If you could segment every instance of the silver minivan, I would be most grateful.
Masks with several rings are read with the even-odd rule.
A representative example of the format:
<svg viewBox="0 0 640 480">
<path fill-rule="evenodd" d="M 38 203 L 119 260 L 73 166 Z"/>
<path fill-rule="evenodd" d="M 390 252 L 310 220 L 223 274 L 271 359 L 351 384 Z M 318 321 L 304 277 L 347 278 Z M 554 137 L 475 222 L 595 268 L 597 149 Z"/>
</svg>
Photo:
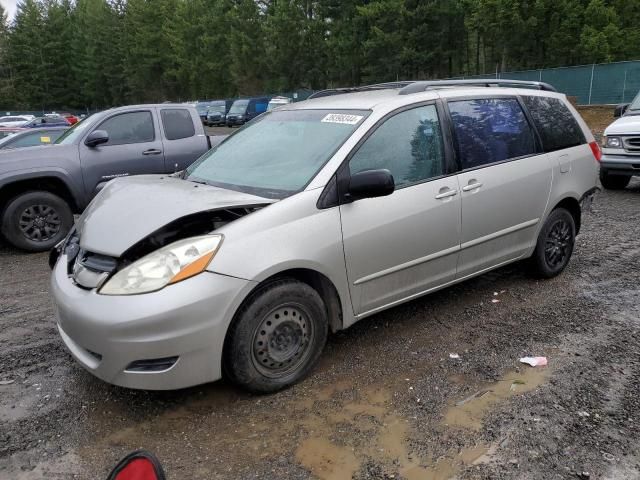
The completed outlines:
<svg viewBox="0 0 640 480">
<path fill-rule="evenodd" d="M 547 84 L 493 81 L 407 82 L 322 92 L 307 101 L 285 105 L 254 120 L 178 174 L 119 178 L 109 183 L 87 208 L 68 237 L 52 254 L 52 287 L 60 335 L 75 359 L 96 376 L 115 385 L 144 389 L 175 389 L 217 380 L 224 375 L 242 387 L 255 392 L 272 392 L 297 382 L 310 372 L 322 352 L 328 335 L 376 313 L 514 261 L 526 259 L 539 277 L 554 277 L 567 266 L 581 222 L 582 206 L 596 190 L 600 149 L 583 120 L 566 99 Z"/>
</svg>

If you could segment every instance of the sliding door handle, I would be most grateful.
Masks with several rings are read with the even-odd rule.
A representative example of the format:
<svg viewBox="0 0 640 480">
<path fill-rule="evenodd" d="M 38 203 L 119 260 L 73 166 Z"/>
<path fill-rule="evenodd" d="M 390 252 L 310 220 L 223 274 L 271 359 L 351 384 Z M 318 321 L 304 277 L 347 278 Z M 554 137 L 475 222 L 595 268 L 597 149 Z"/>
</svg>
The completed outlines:
<svg viewBox="0 0 640 480">
<path fill-rule="evenodd" d="M 466 192 L 478 189 L 483 186 L 483 184 L 478 182 L 474 182 L 467 185 L 462 188 L 463 191 Z"/>
</svg>

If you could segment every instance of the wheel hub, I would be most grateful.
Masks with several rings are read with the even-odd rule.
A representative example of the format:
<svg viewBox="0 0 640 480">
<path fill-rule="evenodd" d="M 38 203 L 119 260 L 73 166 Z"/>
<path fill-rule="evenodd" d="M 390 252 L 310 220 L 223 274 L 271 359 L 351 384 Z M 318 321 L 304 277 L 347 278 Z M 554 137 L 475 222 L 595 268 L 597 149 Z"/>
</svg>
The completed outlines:
<svg viewBox="0 0 640 480">
<path fill-rule="evenodd" d="M 312 334 L 306 313 L 300 308 L 296 306 L 282 306 L 267 314 L 260 324 L 256 332 L 253 343 L 253 359 L 256 366 L 262 373 L 268 376 L 281 376 L 296 368 L 304 358 L 308 348 L 311 334 Z"/>
<path fill-rule="evenodd" d="M 562 264 L 567 259 L 571 238 L 571 228 L 569 224 L 563 220 L 558 220 L 550 230 L 545 243 L 545 257 L 548 264 L 552 267 L 556 267 Z"/>
<path fill-rule="evenodd" d="M 25 237 L 33 241 L 40 242 L 49 240 L 57 235 L 60 229 L 61 222 L 58 212 L 52 207 L 48 205 L 38 205 L 32 205 L 24 209 L 20 216 L 19 223 L 19 227 Z"/>
</svg>

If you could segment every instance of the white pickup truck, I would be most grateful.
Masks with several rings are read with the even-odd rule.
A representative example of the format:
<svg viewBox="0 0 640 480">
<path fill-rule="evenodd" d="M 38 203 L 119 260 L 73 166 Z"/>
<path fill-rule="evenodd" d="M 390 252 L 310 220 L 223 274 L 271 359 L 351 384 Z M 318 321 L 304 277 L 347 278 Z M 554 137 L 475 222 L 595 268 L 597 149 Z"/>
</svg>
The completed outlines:
<svg viewBox="0 0 640 480">
<path fill-rule="evenodd" d="M 630 104 L 623 104 L 616 107 L 614 115 L 617 119 L 610 125 L 606 129 L 602 140 L 603 154 L 601 161 L 600 178 L 603 187 L 607 189 L 622 189 L 627 186 L 632 176 L 640 176 L 640 92 Z"/>
</svg>

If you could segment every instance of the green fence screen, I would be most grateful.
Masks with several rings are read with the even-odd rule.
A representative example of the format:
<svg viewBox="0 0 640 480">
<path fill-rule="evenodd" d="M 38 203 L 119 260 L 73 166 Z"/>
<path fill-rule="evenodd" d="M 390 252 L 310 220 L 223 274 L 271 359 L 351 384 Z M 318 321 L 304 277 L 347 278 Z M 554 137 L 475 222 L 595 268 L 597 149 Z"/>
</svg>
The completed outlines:
<svg viewBox="0 0 640 480">
<path fill-rule="evenodd" d="M 576 97 L 578 105 L 610 104 L 627 103 L 631 101 L 640 90 L 640 61 L 627 61 L 611 63 L 521 71 L 504 72 L 481 75 L 466 76 L 457 78 L 471 79 L 478 78 L 495 78 L 519 80 L 541 81 L 551 84 L 559 91 L 567 95 Z"/>
</svg>

